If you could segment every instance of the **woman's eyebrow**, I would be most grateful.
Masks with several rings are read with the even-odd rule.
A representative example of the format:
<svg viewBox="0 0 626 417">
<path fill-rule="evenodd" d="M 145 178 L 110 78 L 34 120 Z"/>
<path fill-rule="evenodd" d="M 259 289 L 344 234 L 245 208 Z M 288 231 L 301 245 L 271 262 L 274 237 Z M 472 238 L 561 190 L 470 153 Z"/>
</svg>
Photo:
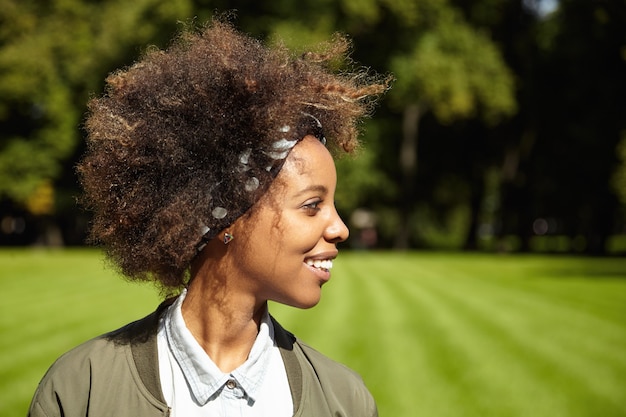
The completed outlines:
<svg viewBox="0 0 626 417">
<path fill-rule="evenodd" d="M 328 193 L 328 189 L 326 186 L 322 185 L 311 185 L 297 192 L 294 196 L 295 197 L 299 197 L 303 195 L 304 194 L 311 192 L 318 192 L 318 193 L 326 195 Z"/>
</svg>

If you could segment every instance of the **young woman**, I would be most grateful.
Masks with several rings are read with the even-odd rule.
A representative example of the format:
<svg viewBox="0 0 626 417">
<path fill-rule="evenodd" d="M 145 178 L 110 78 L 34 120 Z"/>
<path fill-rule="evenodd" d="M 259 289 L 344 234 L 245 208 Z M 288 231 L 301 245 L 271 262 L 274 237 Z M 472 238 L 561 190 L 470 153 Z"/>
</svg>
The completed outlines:
<svg viewBox="0 0 626 417">
<path fill-rule="evenodd" d="M 230 24 L 217 20 L 198 32 L 184 32 L 167 51 L 151 50 L 133 66 L 109 76 L 105 96 L 92 100 L 86 123 L 89 150 L 79 166 L 86 202 L 94 212 L 93 239 L 104 246 L 108 256 L 129 279 L 154 281 L 172 296 L 150 316 L 83 344 L 58 359 L 41 381 L 30 407 L 30 416 L 315 416 L 376 416 L 375 402 L 358 374 L 316 352 L 280 326 L 268 313 L 267 300 L 307 309 L 317 304 L 337 253 L 336 244 L 348 238 L 348 231 L 334 208 L 336 177 L 332 153 L 352 151 L 357 144 L 357 122 L 368 113 L 368 104 L 387 87 L 361 73 L 336 75 L 328 68 L 339 58 L 344 58 L 347 42 L 339 36 L 321 51 L 295 58 L 282 47 L 268 47 L 236 31 Z"/>
</svg>

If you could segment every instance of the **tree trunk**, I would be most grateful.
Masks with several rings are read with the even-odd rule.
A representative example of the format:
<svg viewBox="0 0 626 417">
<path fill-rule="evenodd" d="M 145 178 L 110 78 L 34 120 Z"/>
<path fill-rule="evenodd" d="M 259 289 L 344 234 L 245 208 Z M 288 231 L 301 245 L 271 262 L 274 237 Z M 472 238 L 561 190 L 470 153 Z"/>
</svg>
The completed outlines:
<svg viewBox="0 0 626 417">
<path fill-rule="evenodd" d="M 418 137 L 419 123 L 423 113 L 422 105 L 415 103 L 405 107 L 403 114 L 403 131 L 402 140 L 399 157 L 399 163 L 402 177 L 400 205 L 399 210 L 399 223 L 395 238 L 394 245 L 395 249 L 408 249 L 410 245 L 411 225 L 410 220 L 415 198 L 415 177 L 417 172 L 418 156 Z"/>
<path fill-rule="evenodd" d="M 474 178 L 472 182 L 472 189 L 470 203 L 471 216 L 470 217 L 470 222 L 463 249 L 467 251 L 473 251 L 478 249 L 478 232 L 479 224 L 482 212 L 483 201 L 485 197 L 485 181 L 483 177 L 483 180 Z"/>
<path fill-rule="evenodd" d="M 496 236 L 499 247 L 506 249 L 505 242 L 506 235 L 515 235 L 520 239 L 518 251 L 523 252 L 529 252 L 532 235 L 532 224 L 535 214 L 531 207 L 531 191 L 529 187 L 530 178 L 520 181 L 520 175 L 528 174 L 524 169 L 536 143 L 536 135 L 533 129 L 529 127 L 523 132 L 517 145 L 507 150 L 503 159 L 500 193 L 500 207 L 499 222 L 500 226 Z"/>
<path fill-rule="evenodd" d="M 599 191 L 597 196 L 593 205 L 593 212 L 591 226 L 585 235 L 587 243 L 585 253 L 589 255 L 599 256 L 608 254 L 607 244 L 611 234 L 615 232 L 614 226 L 615 213 L 619 206 L 618 199 L 608 190 L 603 191 Z"/>
</svg>

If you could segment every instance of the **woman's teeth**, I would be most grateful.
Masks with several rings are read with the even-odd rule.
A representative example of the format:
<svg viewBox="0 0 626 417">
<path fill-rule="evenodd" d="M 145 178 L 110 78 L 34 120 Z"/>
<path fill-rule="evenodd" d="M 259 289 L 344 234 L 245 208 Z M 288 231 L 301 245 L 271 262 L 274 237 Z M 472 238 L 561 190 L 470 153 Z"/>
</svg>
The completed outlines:
<svg viewBox="0 0 626 417">
<path fill-rule="evenodd" d="M 310 259 L 306 261 L 307 265 L 320 269 L 328 270 L 332 269 L 333 264 L 333 260 L 310 260 Z"/>
</svg>

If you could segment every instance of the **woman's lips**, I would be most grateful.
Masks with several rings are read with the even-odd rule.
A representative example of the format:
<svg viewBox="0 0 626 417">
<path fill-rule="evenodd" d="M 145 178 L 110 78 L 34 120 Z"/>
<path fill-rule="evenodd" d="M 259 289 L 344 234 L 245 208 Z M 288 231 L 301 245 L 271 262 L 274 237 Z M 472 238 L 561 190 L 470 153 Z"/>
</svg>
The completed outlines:
<svg viewBox="0 0 626 417">
<path fill-rule="evenodd" d="M 330 278 L 330 270 L 332 267 L 332 259 L 321 260 L 317 260 L 309 259 L 304 262 L 307 268 L 309 268 L 323 283 L 328 281 Z"/>
</svg>

